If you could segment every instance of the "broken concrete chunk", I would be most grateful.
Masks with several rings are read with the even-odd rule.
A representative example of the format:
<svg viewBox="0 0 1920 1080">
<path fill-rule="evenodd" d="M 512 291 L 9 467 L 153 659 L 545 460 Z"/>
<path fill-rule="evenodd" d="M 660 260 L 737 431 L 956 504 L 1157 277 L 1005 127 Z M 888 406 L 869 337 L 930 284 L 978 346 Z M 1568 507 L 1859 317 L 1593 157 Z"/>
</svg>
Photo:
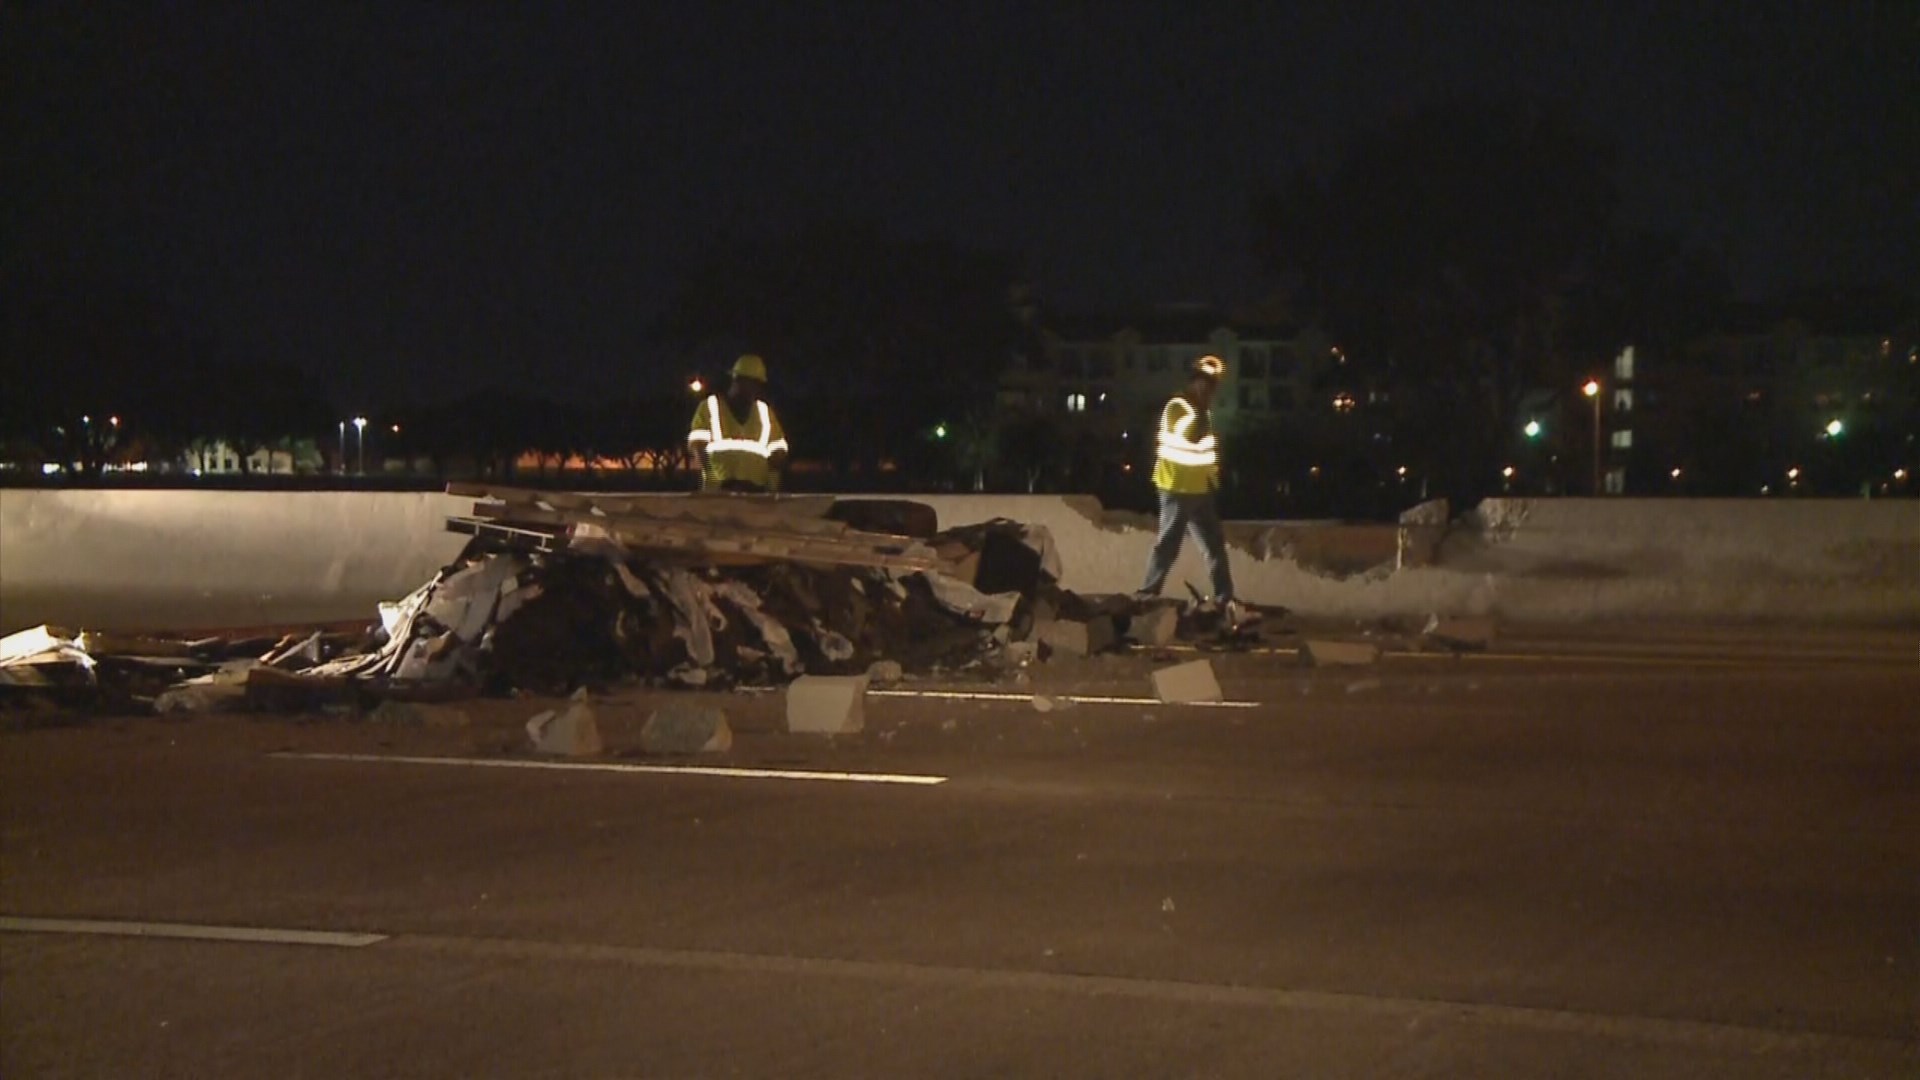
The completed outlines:
<svg viewBox="0 0 1920 1080">
<path fill-rule="evenodd" d="M 867 676 L 809 676 L 801 677 L 788 686 L 786 697 L 788 730 L 795 733 L 848 734 L 861 731 L 864 726 L 864 699 L 868 684 Z"/>
<path fill-rule="evenodd" d="M 1099 615 L 1085 621 L 1059 620 L 1036 624 L 1036 638 L 1056 653 L 1082 657 L 1110 648 L 1115 639 L 1114 625 L 1111 616 Z"/>
<path fill-rule="evenodd" d="M 1027 666 L 1038 660 L 1039 641 L 1030 641 L 1010 642 L 1003 646 L 1003 656 L 1006 663 L 1012 666 Z"/>
<path fill-rule="evenodd" d="M 564 710 L 547 710 L 533 717 L 526 726 L 534 751 L 538 753 L 561 756 L 592 756 L 602 752 L 603 746 L 593 705 L 577 693 Z"/>
<path fill-rule="evenodd" d="M 208 682 L 195 682 L 180 685 L 164 691 L 155 698 L 153 706 L 154 712 L 161 715 L 189 713 L 215 713 L 245 710 L 247 699 L 247 688 L 244 683 Z"/>
<path fill-rule="evenodd" d="M 724 710 L 717 707 L 676 702 L 656 711 L 649 718 L 641 733 L 642 751 L 651 754 L 678 754 L 725 753 L 731 749 L 733 738 Z"/>
<path fill-rule="evenodd" d="M 1423 631 L 1423 637 L 1447 648 L 1462 651 L 1480 651 L 1489 648 L 1495 636 L 1494 620 L 1487 617 L 1455 617 L 1443 618 L 1434 615 L 1428 622 Z"/>
<path fill-rule="evenodd" d="M 1013 618 L 1022 596 L 1018 591 L 986 593 L 965 582 L 938 572 L 929 572 L 924 575 L 937 602 L 946 609 L 967 618 L 992 625 L 1005 624 Z"/>
<path fill-rule="evenodd" d="M 0 666 L 18 663 L 40 662 L 43 658 L 60 657 L 71 659 L 86 658 L 85 652 L 78 647 L 71 632 L 44 625 L 9 634 L 0 639 Z"/>
<path fill-rule="evenodd" d="M 890 685 L 898 683 L 905 677 L 902 665 L 896 661 L 888 660 L 879 660 L 868 667 L 867 675 L 872 684 L 881 685 Z"/>
<path fill-rule="evenodd" d="M 1169 644 L 1175 639 L 1179 621 L 1179 610 L 1169 605 L 1157 605 L 1133 617 L 1130 624 L 1130 636 L 1137 642 L 1145 646 L 1158 647 Z"/>
<path fill-rule="evenodd" d="M 1155 670 L 1151 675 L 1156 695 L 1165 703 L 1215 702 L 1223 700 L 1223 694 L 1210 661 L 1203 659 Z"/>
<path fill-rule="evenodd" d="M 1378 661 L 1380 654 L 1378 646 L 1371 643 L 1342 642 L 1323 640 L 1308 640 L 1302 644 L 1300 655 L 1307 664 L 1317 667 L 1369 665 Z"/>
</svg>

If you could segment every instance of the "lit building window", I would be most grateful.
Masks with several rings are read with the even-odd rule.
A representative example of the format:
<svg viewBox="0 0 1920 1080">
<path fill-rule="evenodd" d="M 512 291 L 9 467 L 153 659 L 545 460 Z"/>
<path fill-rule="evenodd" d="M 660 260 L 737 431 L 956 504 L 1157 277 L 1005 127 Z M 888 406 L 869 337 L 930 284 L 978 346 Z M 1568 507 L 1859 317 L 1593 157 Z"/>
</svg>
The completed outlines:
<svg viewBox="0 0 1920 1080">
<path fill-rule="evenodd" d="M 1629 429 L 1615 430 L 1611 435 L 1611 445 L 1617 449 L 1630 449 L 1633 445 L 1633 432 Z"/>
<path fill-rule="evenodd" d="M 1356 405 L 1356 398 L 1351 394 L 1343 391 L 1335 394 L 1332 400 L 1333 408 L 1339 412 L 1348 412 L 1354 409 Z"/>
<path fill-rule="evenodd" d="M 1605 493 L 1617 495 L 1625 493 L 1626 483 L 1626 473 L 1624 469 L 1616 468 L 1608 471 L 1605 475 L 1604 486 Z"/>
<path fill-rule="evenodd" d="M 1617 381 L 1631 381 L 1634 377 L 1634 356 L 1635 350 L 1631 345 L 1622 350 L 1615 360 L 1614 374 Z"/>
<path fill-rule="evenodd" d="M 1066 395 L 1066 405 L 1067 411 L 1077 413 L 1085 412 L 1087 408 L 1087 398 L 1085 394 L 1076 392 Z"/>
<path fill-rule="evenodd" d="M 1616 412 L 1632 412 L 1634 407 L 1634 395 L 1632 389 L 1617 389 L 1614 393 L 1613 407 Z"/>
</svg>

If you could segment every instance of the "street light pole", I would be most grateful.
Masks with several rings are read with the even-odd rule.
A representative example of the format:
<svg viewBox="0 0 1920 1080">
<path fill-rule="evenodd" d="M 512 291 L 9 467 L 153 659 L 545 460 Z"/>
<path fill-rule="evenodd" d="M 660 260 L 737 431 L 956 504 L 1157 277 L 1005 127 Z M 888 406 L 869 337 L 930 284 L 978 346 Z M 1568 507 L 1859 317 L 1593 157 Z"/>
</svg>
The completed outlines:
<svg viewBox="0 0 1920 1080">
<path fill-rule="evenodd" d="M 1601 406 L 1600 402 L 1601 384 L 1596 380 L 1589 379 L 1582 388 L 1583 393 L 1591 399 L 1593 407 L 1592 428 L 1593 447 L 1592 458 L 1592 493 L 1597 498 L 1601 492 Z"/>
<path fill-rule="evenodd" d="M 353 421 L 357 431 L 358 453 L 358 472 L 363 478 L 365 474 L 365 447 L 364 436 L 365 428 L 368 422 L 367 418 L 363 416 L 356 416 Z"/>
<path fill-rule="evenodd" d="M 348 469 L 345 454 L 345 434 L 346 420 L 341 420 L 338 425 L 339 440 L 338 445 L 338 472 L 343 476 L 347 474 Z"/>
</svg>

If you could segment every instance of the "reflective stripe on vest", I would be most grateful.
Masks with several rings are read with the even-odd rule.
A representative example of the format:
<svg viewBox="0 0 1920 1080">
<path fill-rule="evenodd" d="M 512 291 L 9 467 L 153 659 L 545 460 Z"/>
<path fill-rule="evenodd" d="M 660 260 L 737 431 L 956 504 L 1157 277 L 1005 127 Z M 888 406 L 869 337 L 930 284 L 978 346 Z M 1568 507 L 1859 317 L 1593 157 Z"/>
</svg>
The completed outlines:
<svg viewBox="0 0 1920 1080">
<path fill-rule="evenodd" d="M 690 430 L 688 437 L 689 444 L 706 443 L 710 453 L 741 451 L 763 458 L 770 458 L 774 453 L 788 451 L 787 439 L 772 439 L 773 424 L 769 406 L 763 401 L 756 401 L 759 432 L 758 438 L 736 438 L 727 436 L 722 429 L 722 400 L 715 394 L 705 402 L 709 417 L 709 428 Z"/>
<path fill-rule="evenodd" d="M 1164 408 L 1158 439 L 1158 454 L 1161 459 L 1180 465 L 1201 467 L 1214 466 L 1217 462 L 1216 439 L 1211 431 L 1196 441 L 1187 438 L 1197 418 L 1196 410 L 1183 398 L 1175 398 Z M 1177 404 L 1182 415 L 1176 419 L 1171 418 Z"/>
</svg>

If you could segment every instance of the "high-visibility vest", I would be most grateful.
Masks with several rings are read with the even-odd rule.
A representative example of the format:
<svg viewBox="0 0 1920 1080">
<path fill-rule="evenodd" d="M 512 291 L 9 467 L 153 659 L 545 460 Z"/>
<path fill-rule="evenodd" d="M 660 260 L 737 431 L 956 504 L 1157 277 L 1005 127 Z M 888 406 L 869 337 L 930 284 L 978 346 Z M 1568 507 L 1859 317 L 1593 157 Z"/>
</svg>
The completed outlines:
<svg viewBox="0 0 1920 1080">
<path fill-rule="evenodd" d="M 1161 491 L 1184 494 L 1204 494 L 1218 489 L 1218 461 L 1215 435 L 1212 431 L 1210 417 L 1205 417 L 1184 396 L 1175 396 L 1164 406 L 1159 427 L 1154 482 Z M 1205 432 L 1195 439 L 1195 431 L 1203 428 Z"/>
<path fill-rule="evenodd" d="M 691 422 L 688 440 L 690 448 L 706 448 L 707 462 L 703 477 L 703 489 L 718 490 L 728 481 L 741 481 L 766 490 L 772 488 L 774 477 L 769 461 L 774 454 L 788 451 L 788 444 L 778 419 L 764 400 L 757 401 L 749 422 L 740 422 L 718 395 L 710 395 L 698 407 Z"/>
</svg>

